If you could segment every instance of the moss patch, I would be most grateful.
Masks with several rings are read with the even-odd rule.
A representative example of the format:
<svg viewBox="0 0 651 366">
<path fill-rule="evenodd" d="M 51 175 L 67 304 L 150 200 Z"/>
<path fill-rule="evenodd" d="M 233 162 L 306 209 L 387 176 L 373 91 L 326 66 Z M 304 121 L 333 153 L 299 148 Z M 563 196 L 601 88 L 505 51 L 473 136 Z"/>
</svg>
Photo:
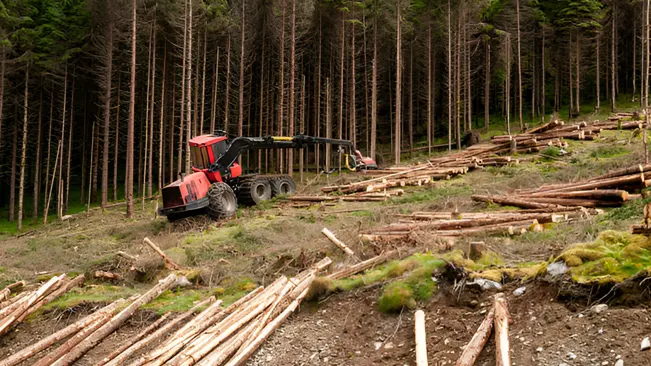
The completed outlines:
<svg viewBox="0 0 651 366">
<path fill-rule="evenodd" d="M 622 282 L 643 270 L 651 270 L 651 238 L 639 235 L 634 235 L 624 232 L 609 230 L 601 233 L 597 239 L 591 243 L 576 244 L 563 252 L 556 260 L 563 260 L 570 268 L 570 274 L 573 280 L 579 283 L 586 284 L 595 283 L 602 284 Z"/>
</svg>

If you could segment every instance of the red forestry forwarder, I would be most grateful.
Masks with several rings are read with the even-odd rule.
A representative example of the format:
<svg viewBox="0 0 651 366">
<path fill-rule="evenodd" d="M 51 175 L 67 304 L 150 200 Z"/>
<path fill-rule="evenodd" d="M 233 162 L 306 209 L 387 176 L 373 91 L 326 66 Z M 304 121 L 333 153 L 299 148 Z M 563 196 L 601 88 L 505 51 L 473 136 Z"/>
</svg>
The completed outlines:
<svg viewBox="0 0 651 366">
<path fill-rule="evenodd" d="M 158 214 L 167 216 L 169 221 L 193 215 L 206 213 L 213 219 L 221 219 L 233 216 L 236 213 L 238 202 L 245 205 L 254 205 L 278 195 L 293 194 L 296 189 L 296 182 L 288 175 L 243 175 L 241 165 L 236 161 L 242 153 L 250 150 L 269 149 L 295 149 L 317 144 L 330 144 L 339 146 L 340 153 L 344 153 L 346 167 L 352 171 L 367 169 L 377 169 L 377 163 L 370 158 L 362 156 L 350 141 L 299 135 L 288 137 L 267 136 L 263 137 L 237 137 L 230 140 L 223 131 L 218 131 L 213 135 L 204 135 L 193 138 L 189 141 L 193 173 L 185 176 L 162 189 L 163 205 Z"/>
</svg>

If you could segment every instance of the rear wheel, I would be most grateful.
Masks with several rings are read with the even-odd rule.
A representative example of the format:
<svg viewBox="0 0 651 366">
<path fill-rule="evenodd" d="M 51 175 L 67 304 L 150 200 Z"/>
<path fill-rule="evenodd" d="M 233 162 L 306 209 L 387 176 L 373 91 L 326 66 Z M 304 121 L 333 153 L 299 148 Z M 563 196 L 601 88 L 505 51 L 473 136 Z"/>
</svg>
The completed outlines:
<svg viewBox="0 0 651 366">
<path fill-rule="evenodd" d="M 251 206 L 256 205 L 263 201 L 271 199 L 272 193 L 270 184 L 268 180 L 262 177 L 246 177 L 241 179 L 238 195 L 239 201 L 243 204 Z"/>
<path fill-rule="evenodd" d="M 222 182 L 218 182 L 212 184 L 208 192 L 209 201 L 208 210 L 208 215 L 213 219 L 217 220 L 227 218 L 235 215 L 237 208 L 237 200 L 235 194 L 232 189 L 228 184 Z"/>
<path fill-rule="evenodd" d="M 272 197 L 275 197 L 279 195 L 290 195 L 296 193 L 296 184 L 294 180 L 288 175 L 282 175 L 275 178 L 270 179 L 272 193 Z"/>
</svg>

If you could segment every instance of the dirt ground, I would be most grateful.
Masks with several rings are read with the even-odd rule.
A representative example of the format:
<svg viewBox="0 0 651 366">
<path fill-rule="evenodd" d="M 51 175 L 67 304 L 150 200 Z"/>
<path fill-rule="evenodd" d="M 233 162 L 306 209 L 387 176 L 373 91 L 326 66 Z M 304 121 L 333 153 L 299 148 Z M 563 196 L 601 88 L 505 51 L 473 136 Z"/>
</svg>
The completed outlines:
<svg viewBox="0 0 651 366">
<path fill-rule="evenodd" d="M 569 224 L 559 224 L 542 233 L 530 233 L 516 237 L 472 237 L 449 243 L 436 240 L 425 233 L 413 237 L 410 241 L 388 245 L 362 244 L 357 235 L 366 229 L 393 222 L 393 214 L 415 211 L 482 211 L 498 208 L 472 202 L 470 196 L 475 193 L 498 192 L 595 175 L 642 160 L 639 146 L 624 146 L 625 153 L 600 155 L 597 148 L 618 146 L 627 135 L 610 134 L 598 143 L 572 142 L 569 156 L 559 161 L 531 162 L 500 168 L 488 168 L 425 188 L 408 188 L 405 196 L 385 203 L 346 203 L 296 208 L 285 202 L 275 202 L 264 208 L 242 208 L 234 220 L 217 223 L 198 218 L 174 224 L 153 217 L 154 204 L 149 204 L 132 220 L 124 220 L 122 207 L 109 210 L 103 215 L 98 211 L 19 236 L 0 236 L 0 282 L 22 279 L 34 282 L 38 274 L 65 272 L 90 273 L 97 269 L 129 272 L 129 266 L 115 261 L 115 252 L 124 251 L 141 259 L 156 258 L 142 243 L 142 238 L 148 236 L 183 266 L 201 269 L 201 285 L 195 289 L 207 295 L 245 278 L 258 284 L 268 283 L 282 274 L 291 275 L 327 255 L 334 260 L 333 271 L 350 261 L 319 232 L 325 226 L 365 259 L 388 249 L 422 248 L 433 251 L 466 249 L 470 241 L 482 240 L 508 264 L 546 260 L 573 243 L 593 241 L 600 231 L 611 229 L 626 230 L 638 217 L 622 219 L 594 218 Z M 648 303 L 632 303 L 626 306 L 614 306 L 600 313 L 591 310 L 584 299 L 561 298 L 558 284 L 542 282 L 508 283 L 503 290 L 508 296 L 512 319 L 511 333 L 513 365 L 614 365 L 620 357 L 626 365 L 651 365 L 651 351 L 640 352 L 640 343 L 651 331 Z M 384 283 L 380 283 L 305 304 L 257 352 L 247 365 L 414 365 L 413 310 L 405 309 L 401 314 L 383 314 L 376 307 Z M 456 293 L 448 283 L 429 300 L 418 305 L 426 312 L 428 354 L 431 365 L 450 365 L 454 363 L 482 320 L 494 293 L 466 290 Z M 67 310 L 49 310 L 19 325 L 15 330 L 0 338 L 0 359 L 57 330 L 91 311 L 94 306 L 86 303 Z M 92 365 L 159 316 L 155 311 L 142 310 L 76 364 Z M 127 288 L 148 286 L 161 273 L 161 263 L 155 263 L 153 274 L 145 280 L 131 277 L 116 285 Z M 318 186 L 365 178 L 351 175 L 340 178 L 327 178 L 299 188 L 307 192 L 317 192 Z M 495 365 L 495 344 L 491 338 L 477 365 Z M 516 296 L 511 293 L 520 286 L 527 286 L 524 295 Z"/>
</svg>

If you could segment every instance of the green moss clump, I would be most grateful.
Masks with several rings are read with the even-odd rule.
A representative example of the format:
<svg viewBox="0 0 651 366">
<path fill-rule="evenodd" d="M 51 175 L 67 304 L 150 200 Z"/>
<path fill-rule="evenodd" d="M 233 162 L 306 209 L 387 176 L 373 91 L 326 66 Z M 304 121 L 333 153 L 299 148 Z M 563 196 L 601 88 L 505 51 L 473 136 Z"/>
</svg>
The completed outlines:
<svg viewBox="0 0 651 366">
<path fill-rule="evenodd" d="M 609 230 L 601 233 L 595 242 L 575 245 L 562 253 L 556 260 L 563 260 L 570 268 L 570 274 L 575 282 L 587 284 L 591 283 L 604 284 L 621 282 L 644 270 L 651 271 L 651 239 L 638 235 L 633 235 L 629 233 Z"/>
<path fill-rule="evenodd" d="M 410 308 L 415 308 L 416 304 L 416 300 L 414 298 L 414 294 L 411 288 L 406 283 L 400 282 L 395 282 L 386 286 L 378 302 L 378 306 L 381 312 L 390 313 L 397 312 L 405 307 Z"/>
</svg>

